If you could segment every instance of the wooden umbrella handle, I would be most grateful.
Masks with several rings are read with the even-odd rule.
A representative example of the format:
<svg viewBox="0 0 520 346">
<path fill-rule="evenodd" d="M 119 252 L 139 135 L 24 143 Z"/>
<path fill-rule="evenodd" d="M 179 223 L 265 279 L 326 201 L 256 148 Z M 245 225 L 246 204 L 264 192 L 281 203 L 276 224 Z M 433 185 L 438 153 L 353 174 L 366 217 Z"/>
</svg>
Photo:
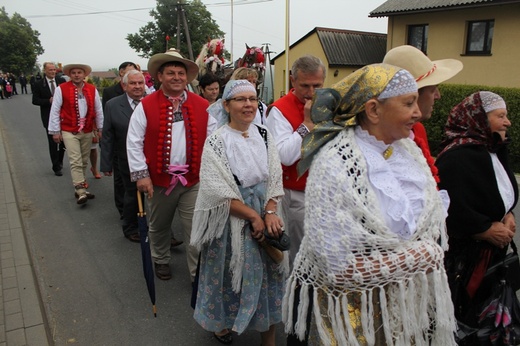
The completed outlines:
<svg viewBox="0 0 520 346">
<path fill-rule="evenodd" d="M 140 191 L 137 191 L 138 208 L 139 212 L 138 215 L 140 216 L 144 216 L 145 214 L 143 207 L 143 205 L 141 193 Z"/>
<path fill-rule="evenodd" d="M 276 264 L 280 264 L 283 260 L 284 256 L 283 252 L 269 244 L 266 239 L 264 235 L 260 241 L 258 241 L 259 244 L 266 252 Z"/>
</svg>

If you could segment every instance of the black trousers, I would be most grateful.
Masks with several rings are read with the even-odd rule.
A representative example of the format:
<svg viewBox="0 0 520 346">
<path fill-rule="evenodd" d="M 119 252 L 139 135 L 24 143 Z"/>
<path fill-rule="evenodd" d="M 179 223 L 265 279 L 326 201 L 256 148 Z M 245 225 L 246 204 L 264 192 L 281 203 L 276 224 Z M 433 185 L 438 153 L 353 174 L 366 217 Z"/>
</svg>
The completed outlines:
<svg viewBox="0 0 520 346">
<path fill-rule="evenodd" d="M 312 286 L 308 288 L 309 292 L 309 302 L 307 319 L 306 324 L 306 335 L 303 341 L 299 340 L 296 334 L 288 334 L 286 339 L 287 343 L 287 346 L 308 346 L 308 339 L 311 323 L 313 307 L 313 298 L 314 292 L 313 292 Z M 302 288 L 298 283 L 295 289 L 294 299 L 293 316 L 298 316 L 298 309 L 300 302 L 300 292 Z M 293 324 L 293 328 L 295 327 L 297 320 L 295 319 Z"/>
<path fill-rule="evenodd" d="M 126 175 L 124 178 L 121 171 L 124 170 L 128 173 L 128 180 L 130 180 L 129 175 L 128 163 L 126 159 L 120 159 L 115 153 L 112 162 L 112 168 L 114 192 L 114 199 L 115 205 L 121 217 L 123 217 L 123 214 L 125 202 L 125 185 Z M 134 196 L 135 200 L 138 197 Z"/>
<path fill-rule="evenodd" d="M 118 158 L 119 176 L 123 185 L 123 205 L 121 215 L 122 213 L 122 229 L 125 236 L 138 233 L 138 226 L 137 215 L 138 211 L 137 190 L 136 182 L 132 182 L 130 179 L 130 174 L 127 159 Z M 117 192 L 114 188 L 114 194 Z M 114 186 L 115 188 L 115 181 Z"/>
<path fill-rule="evenodd" d="M 62 170 L 63 166 L 63 161 L 65 150 L 65 146 L 63 142 L 61 142 L 58 144 L 54 142 L 53 137 L 54 136 L 47 134 L 48 144 L 50 157 L 52 165 L 52 170 L 55 172 Z M 44 130 L 47 132 L 47 129 Z"/>
</svg>

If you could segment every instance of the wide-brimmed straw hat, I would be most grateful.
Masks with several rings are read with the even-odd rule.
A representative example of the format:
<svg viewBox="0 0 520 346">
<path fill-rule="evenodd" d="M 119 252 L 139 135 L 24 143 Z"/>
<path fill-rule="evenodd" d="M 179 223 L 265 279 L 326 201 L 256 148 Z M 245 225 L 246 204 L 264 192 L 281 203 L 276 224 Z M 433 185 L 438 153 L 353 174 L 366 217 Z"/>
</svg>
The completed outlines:
<svg viewBox="0 0 520 346">
<path fill-rule="evenodd" d="M 187 72 L 187 82 L 189 83 L 197 77 L 199 70 L 198 66 L 192 61 L 183 57 L 177 49 L 171 48 L 167 52 L 163 53 L 159 53 L 152 56 L 148 62 L 148 71 L 153 78 L 158 79 L 157 74 L 160 67 L 164 64 L 168 62 L 179 62 L 185 65 Z"/>
<path fill-rule="evenodd" d="M 85 77 L 87 76 L 91 73 L 92 69 L 89 65 L 83 64 L 68 64 L 63 67 L 63 73 L 68 76 L 70 77 L 70 71 L 73 69 L 82 69 L 85 73 Z"/>
<path fill-rule="evenodd" d="M 437 85 L 453 77 L 462 70 L 463 66 L 461 61 L 454 59 L 446 59 L 431 61 L 421 50 L 409 45 L 402 45 L 394 48 L 387 52 L 384 58 L 383 63 L 389 64 L 403 68 L 409 71 L 416 80 L 419 89 L 426 86 Z"/>
</svg>

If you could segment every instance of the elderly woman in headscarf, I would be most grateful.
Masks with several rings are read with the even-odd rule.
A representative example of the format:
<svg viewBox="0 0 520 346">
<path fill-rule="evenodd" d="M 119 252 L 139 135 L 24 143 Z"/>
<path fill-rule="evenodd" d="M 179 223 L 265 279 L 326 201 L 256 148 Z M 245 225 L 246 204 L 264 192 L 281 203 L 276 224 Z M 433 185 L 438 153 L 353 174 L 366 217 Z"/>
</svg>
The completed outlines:
<svg viewBox="0 0 520 346">
<path fill-rule="evenodd" d="M 264 229 L 273 238 L 279 237 L 283 230 L 279 200 L 283 195 L 281 165 L 273 138 L 264 126 L 252 123 L 256 113 L 258 101 L 254 86 L 246 80 L 228 81 L 223 94 L 223 124 L 206 141 L 203 152 L 200 179 L 200 187 L 193 220 L 192 244 L 201 248 L 199 282 L 194 317 L 203 328 L 214 333 L 215 337 L 222 343 L 231 343 L 231 332 L 241 333 L 249 329 L 261 332 L 262 345 L 275 345 L 275 324 L 281 322 L 281 304 L 285 278 L 284 271 L 288 270 L 287 260 L 279 264 L 265 252 Z"/>
<path fill-rule="evenodd" d="M 283 305 L 286 331 L 311 344 L 327 345 L 454 345 L 454 331 L 456 327 L 443 260 L 447 244 L 445 229 L 446 208 L 427 164 L 419 149 L 409 137 L 412 126 L 420 117 L 416 82 L 409 72 L 391 65 L 375 64 L 361 68 L 330 88 L 316 90 L 311 112 L 316 127 L 304 138 L 300 173 L 310 168 L 306 192 L 305 235 L 286 288 Z M 292 336 L 287 343 L 299 342 Z"/>
<path fill-rule="evenodd" d="M 515 219 L 512 211 L 518 200 L 518 187 L 514 174 L 508 164 L 507 144 L 509 143 L 506 133 L 511 124 L 507 116 L 506 104 L 502 97 L 489 91 L 480 91 L 470 95 L 452 109 L 445 127 L 446 138 L 441 145 L 442 150 L 436 161 L 441 180 L 440 187 L 447 190 L 451 200 L 447 222 L 449 238 L 449 250 L 446 256 L 450 281 L 453 286 L 455 309 L 457 319 L 473 327 L 477 326 L 476 310 L 490 294 L 492 283 L 483 280 L 487 268 L 503 259 L 516 231 Z M 464 287 L 457 289 L 456 277 L 461 274 L 458 281 L 464 283 Z"/>
</svg>

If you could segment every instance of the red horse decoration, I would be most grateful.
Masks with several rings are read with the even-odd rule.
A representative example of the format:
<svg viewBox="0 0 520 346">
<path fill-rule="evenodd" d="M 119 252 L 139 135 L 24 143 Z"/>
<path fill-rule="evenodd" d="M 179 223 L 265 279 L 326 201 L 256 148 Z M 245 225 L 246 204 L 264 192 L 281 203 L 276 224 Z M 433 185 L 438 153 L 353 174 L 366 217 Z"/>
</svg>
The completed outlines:
<svg viewBox="0 0 520 346">
<path fill-rule="evenodd" d="M 263 82 L 265 69 L 265 55 L 263 51 L 263 47 L 259 48 L 254 46 L 250 48 L 246 43 L 246 51 L 242 58 L 238 59 L 235 63 L 235 68 L 243 67 L 252 68 L 256 69 L 258 73 L 259 77 L 257 82 L 257 86 Z"/>
</svg>

